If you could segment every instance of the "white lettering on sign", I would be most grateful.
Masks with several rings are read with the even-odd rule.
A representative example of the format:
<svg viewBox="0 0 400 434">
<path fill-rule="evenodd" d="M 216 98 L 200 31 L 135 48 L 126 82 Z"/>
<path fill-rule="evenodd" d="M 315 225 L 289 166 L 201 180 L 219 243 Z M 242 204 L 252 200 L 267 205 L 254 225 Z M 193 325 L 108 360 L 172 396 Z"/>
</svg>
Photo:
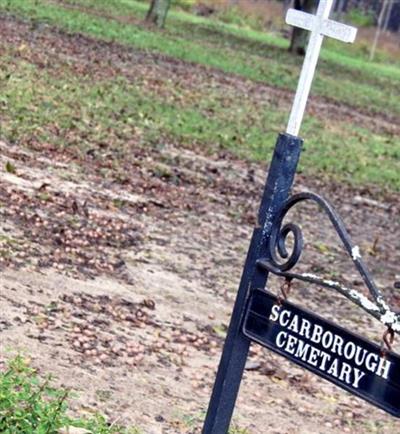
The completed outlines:
<svg viewBox="0 0 400 434">
<path fill-rule="evenodd" d="M 387 379 L 389 373 L 391 362 L 381 357 L 380 356 L 378 368 L 377 369 L 376 374 L 383 377 L 385 379 Z"/>
<path fill-rule="evenodd" d="M 370 352 L 351 341 L 346 341 L 340 336 L 324 329 L 320 324 L 314 324 L 289 310 L 278 305 L 273 305 L 269 320 L 275 322 L 285 329 L 277 334 L 275 343 L 278 348 L 300 360 L 355 388 L 359 388 L 360 381 L 366 374 L 365 370 L 385 379 L 389 376 L 391 362 L 375 352 Z M 356 367 L 340 359 L 336 355 L 354 363 Z M 324 350 L 317 348 L 311 344 L 316 344 L 322 346 Z"/>
</svg>

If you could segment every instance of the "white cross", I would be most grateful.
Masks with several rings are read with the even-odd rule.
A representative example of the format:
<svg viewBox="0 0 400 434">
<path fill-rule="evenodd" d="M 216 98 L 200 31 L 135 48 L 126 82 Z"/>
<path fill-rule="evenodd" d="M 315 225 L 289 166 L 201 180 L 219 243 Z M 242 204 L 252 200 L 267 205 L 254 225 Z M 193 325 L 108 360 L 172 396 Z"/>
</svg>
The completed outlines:
<svg viewBox="0 0 400 434">
<path fill-rule="evenodd" d="M 357 29 L 353 27 L 330 20 L 329 17 L 333 4 L 334 0 L 320 0 L 316 15 L 309 14 L 295 9 L 289 9 L 286 18 L 286 22 L 290 25 L 302 28 L 310 31 L 311 33 L 295 97 L 286 132 L 294 136 L 298 135 L 306 106 L 322 43 L 325 36 L 333 38 L 349 43 L 354 42 L 357 33 Z"/>
</svg>

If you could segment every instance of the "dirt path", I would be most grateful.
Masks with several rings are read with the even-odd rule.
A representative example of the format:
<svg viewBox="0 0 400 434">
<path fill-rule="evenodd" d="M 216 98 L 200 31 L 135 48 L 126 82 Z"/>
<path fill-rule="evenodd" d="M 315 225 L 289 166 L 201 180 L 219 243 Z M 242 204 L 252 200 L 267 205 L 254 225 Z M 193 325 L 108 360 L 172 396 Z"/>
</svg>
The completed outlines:
<svg viewBox="0 0 400 434">
<path fill-rule="evenodd" d="M 180 209 L 166 195 L 154 206 L 151 196 L 122 194 L 112 186 L 98 188 L 98 178 L 77 173 L 74 183 L 65 183 L 61 177 L 66 167 L 55 158 L 48 159 L 2 144 L 0 167 L 10 160 L 19 168 L 16 175 L 1 172 L 2 209 L 1 257 L 9 257 L 1 272 L 2 328 L 2 360 L 17 351 L 24 351 L 42 371 L 56 373 L 59 383 L 80 390 L 78 407 L 105 411 L 113 420 L 140 425 L 146 433 L 196 432 L 205 409 L 249 238 L 251 214 L 255 210 L 263 176 L 262 168 L 231 159 L 216 160 L 170 148 L 163 152 L 173 160 L 179 156 L 180 165 L 201 179 L 205 172 L 219 173 L 215 185 L 203 190 L 200 183 L 179 187 L 164 181 L 167 191 L 178 190 L 182 200 L 190 202 L 192 210 Z M 257 369 L 247 372 L 236 412 L 236 420 L 253 433 L 262 433 L 267 423 L 271 432 L 394 432 L 400 427 L 392 418 L 272 355 L 254 347 L 253 360 Z M 398 271 L 399 249 L 392 241 L 399 228 L 397 203 L 387 198 L 382 202 L 375 202 L 362 192 L 345 190 L 329 193 L 337 203 L 362 250 L 369 251 L 379 236 L 378 246 L 368 259 L 377 275 L 379 283 L 399 306 L 390 287 Z M 356 285 L 360 283 L 349 262 L 344 260 L 323 215 L 313 216 L 305 212 L 301 218 L 307 235 L 308 253 L 303 260 L 304 268 L 329 274 L 335 271 L 346 284 Z M 307 300 L 307 305 L 372 338 L 377 338 L 383 329 L 339 297 L 324 291 L 298 286 L 296 292 Z M 127 237 L 127 232 L 135 242 L 115 246 L 107 240 Z M 251 198 L 234 189 L 239 184 L 250 186 Z M 122 196 L 125 203 L 121 209 L 109 205 Z M 68 238 L 72 216 L 79 229 Z M 305 189 L 304 180 L 300 179 L 296 189 Z M 147 212 L 137 212 L 143 204 L 148 204 Z M 44 190 L 47 194 L 42 202 L 37 199 Z M 321 190 L 329 190 L 323 186 L 309 186 Z"/>
<path fill-rule="evenodd" d="M 133 147 L 125 163 L 127 179 L 118 181 L 103 176 L 97 159 L 44 145 L 39 148 L 0 143 L 0 265 L 1 335 L 0 364 L 20 350 L 32 359 L 32 364 L 42 372 L 55 374 L 58 383 L 79 391 L 76 412 L 100 410 L 119 423 L 138 425 L 146 433 L 198 433 L 204 415 L 257 209 L 266 168 L 238 160 L 225 153 L 208 157 L 198 150 L 184 150 L 171 144 L 161 150 Z M 393 418 L 270 353 L 254 347 L 252 351 L 252 369 L 246 372 L 234 420 L 252 433 L 392 433 L 400 431 L 400 423 Z M 339 210 L 376 277 L 377 282 L 395 307 L 400 308 L 400 298 L 393 288 L 393 282 L 400 279 L 399 196 L 368 189 L 358 190 L 338 184 L 329 185 L 298 176 L 295 191 L 311 189 L 330 198 Z M 334 278 L 362 290 L 361 280 L 344 254 L 324 214 L 307 207 L 295 211 L 292 219 L 301 222 L 307 242 L 301 269 Z M 345 300 L 324 290 L 296 285 L 293 299 L 378 342 L 383 330 L 377 322 L 363 315 Z M 95 43 L 83 38 L 67 52 L 62 51 L 70 37 L 63 36 L 63 44 L 52 46 L 59 59 L 69 57 L 71 67 L 92 68 L 93 58 L 109 52 L 107 44 Z M 0 33 L 10 44 L 24 38 L 25 24 L 9 27 L 9 22 L 2 20 Z M 46 47 L 53 34 L 45 30 L 29 42 L 38 49 L 29 51 L 31 57 L 41 54 L 46 65 Z M 166 60 L 148 68 L 161 68 L 166 74 L 173 67 L 175 77 L 184 65 Z M 119 71 L 128 71 L 136 54 L 126 50 Z M 226 86 L 238 86 L 236 79 L 226 78 Z M 217 73 L 199 68 L 203 72 L 223 80 Z M 277 290 L 278 283 L 271 279 L 271 289 Z M 118 59 L 113 59 L 113 72 L 118 66 Z M 50 66 L 57 69 L 56 59 Z"/>
</svg>

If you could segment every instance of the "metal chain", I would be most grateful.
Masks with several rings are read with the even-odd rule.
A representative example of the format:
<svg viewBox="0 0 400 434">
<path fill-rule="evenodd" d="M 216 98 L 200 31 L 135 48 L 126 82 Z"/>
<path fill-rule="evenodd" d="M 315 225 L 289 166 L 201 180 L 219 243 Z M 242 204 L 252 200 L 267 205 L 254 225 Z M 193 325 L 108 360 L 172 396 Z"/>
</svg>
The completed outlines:
<svg viewBox="0 0 400 434">
<path fill-rule="evenodd" d="M 393 330 L 389 326 L 386 331 L 384 333 L 382 339 L 381 353 L 382 357 L 386 357 L 388 351 L 391 351 L 393 346 L 395 334 Z"/>
<path fill-rule="evenodd" d="M 285 280 L 280 289 L 281 293 L 282 294 L 278 296 L 278 302 L 281 306 L 285 300 L 286 301 L 291 291 L 292 287 L 292 280 L 294 279 L 289 278 L 285 278 Z"/>
</svg>

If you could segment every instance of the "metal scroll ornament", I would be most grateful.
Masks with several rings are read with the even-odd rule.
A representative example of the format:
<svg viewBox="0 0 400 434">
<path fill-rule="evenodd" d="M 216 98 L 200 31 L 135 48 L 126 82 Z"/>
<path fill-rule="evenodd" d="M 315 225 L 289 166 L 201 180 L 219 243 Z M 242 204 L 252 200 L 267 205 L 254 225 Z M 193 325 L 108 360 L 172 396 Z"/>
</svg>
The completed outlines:
<svg viewBox="0 0 400 434">
<path fill-rule="evenodd" d="M 325 287 L 339 292 L 385 325 L 393 332 L 400 333 L 400 314 L 393 311 L 385 300 L 382 291 L 378 288 L 360 254 L 359 247 L 353 244 L 341 218 L 333 207 L 327 200 L 316 194 L 309 192 L 293 195 L 283 206 L 273 230 L 268 247 L 269 257 L 258 261 L 258 266 L 267 271 L 290 280 L 296 279 Z M 297 273 L 291 271 L 299 261 L 304 247 L 303 237 L 301 228 L 293 223 L 283 224 L 283 220 L 289 211 L 297 204 L 305 201 L 312 201 L 325 211 L 342 242 L 345 249 L 351 258 L 370 293 L 372 300 L 354 289 L 348 288 L 335 281 L 324 279 L 309 273 Z M 287 243 L 289 235 L 292 235 L 294 242 L 290 252 L 288 252 Z"/>
</svg>

